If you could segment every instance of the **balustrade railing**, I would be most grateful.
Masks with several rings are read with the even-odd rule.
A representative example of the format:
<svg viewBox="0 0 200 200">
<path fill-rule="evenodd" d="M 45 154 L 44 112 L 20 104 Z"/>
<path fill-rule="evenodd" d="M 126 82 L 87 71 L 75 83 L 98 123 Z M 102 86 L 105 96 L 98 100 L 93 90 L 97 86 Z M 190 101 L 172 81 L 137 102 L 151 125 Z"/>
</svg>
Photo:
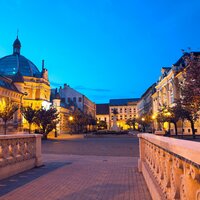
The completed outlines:
<svg viewBox="0 0 200 200">
<path fill-rule="evenodd" d="M 0 179 L 4 178 L 9 176 L 31 168 L 36 166 L 40 166 L 42 164 L 41 149 L 41 136 L 32 134 L 30 135 L 0 135 Z"/>
<path fill-rule="evenodd" d="M 182 140 L 149 134 L 139 134 L 140 144 L 140 158 L 138 163 L 139 169 L 143 174 L 153 199 L 159 200 L 157 199 L 179 200 L 200 200 L 200 143 L 196 142 Z"/>
</svg>

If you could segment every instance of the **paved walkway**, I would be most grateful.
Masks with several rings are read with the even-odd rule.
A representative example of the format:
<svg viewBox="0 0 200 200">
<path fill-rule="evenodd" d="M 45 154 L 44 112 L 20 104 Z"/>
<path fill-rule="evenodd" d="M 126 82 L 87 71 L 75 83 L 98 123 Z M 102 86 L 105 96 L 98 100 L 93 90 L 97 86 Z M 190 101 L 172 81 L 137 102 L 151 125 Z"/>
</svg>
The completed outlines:
<svg viewBox="0 0 200 200">
<path fill-rule="evenodd" d="M 151 198 L 142 175 L 137 170 L 137 158 L 133 157 L 123 157 L 101 156 L 83 156 L 73 155 L 51 154 L 44 154 L 45 167 L 33 169 L 0 182 L 0 200 L 150 200 Z"/>
</svg>

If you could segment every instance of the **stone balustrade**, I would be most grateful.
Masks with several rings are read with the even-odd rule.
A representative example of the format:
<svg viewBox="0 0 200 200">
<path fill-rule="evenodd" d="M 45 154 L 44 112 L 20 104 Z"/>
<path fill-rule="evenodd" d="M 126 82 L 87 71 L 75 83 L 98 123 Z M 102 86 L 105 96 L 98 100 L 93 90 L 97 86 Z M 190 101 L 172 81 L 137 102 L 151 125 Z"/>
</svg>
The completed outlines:
<svg viewBox="0 0 200 200">
<path fill-rule="evenodd" d="M 140 157 L 138 163 L 138 167 L 140 172 L 142 172 L 152 197 L 155 200 L 163 199 L 172 200 L 200 200 L 200 143 L 196 142 L 188 141 L 149 134 L 140 134 L 138 135 L 140 142 Z"/>
<path fill-rule="evenodd" d="M 2 179 L 21 172 L 32 168 L 36 166 L 38 166 L 42 165 L 41 146 L 41 135 L 37 135 L 33 134 L 27 135 L 23 134 L 25 135 L 0 135 L 0 179 Z"/>
</svg>

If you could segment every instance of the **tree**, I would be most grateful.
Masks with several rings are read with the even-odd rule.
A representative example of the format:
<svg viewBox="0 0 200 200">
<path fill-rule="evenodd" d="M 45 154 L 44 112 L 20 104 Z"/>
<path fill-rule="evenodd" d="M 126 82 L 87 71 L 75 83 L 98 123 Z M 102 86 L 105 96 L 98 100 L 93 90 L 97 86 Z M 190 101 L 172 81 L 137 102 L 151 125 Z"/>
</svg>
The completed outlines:
<svg viewBox="0 0 200 200">
<path fill-rule="evenodd" d="M 187 120 L 190 122 L 193 136 L 194 139 L 195 137 L 195 129 L 194 125 L 197 120 L 199 119 L 200 101 L 200 72 L 199 74 L 200 68 L 200 58 L 194 55 L 195 54 L 189 54 L 185 59 L 185 63 L 187 63 L 187 67 L 184 69 L 183 74 L 183 80 L 180 84 L 181 91 L 181 95 L 180 100 L 183 107 L 184 108 Z"/>
<path fill-rule="evenodd" d="M 97 120 L 93 118 L 91 114 L 86 114 L 86 119 L 87 117 L 86 124 L 88 127 L 89 125 L 89 131 L 91 131 L 90 127 L 92 126 L 94 130 L 94 126 L 96 126 L 97 122 Z"/>
<path fill-rule="evenodd" d="M 169 111 L 169 106 L 168 108 L 165 104 L 162 108 L 160 108 L 156 118 L 159 124 L 160 122 L 163 126 L 164 124 L 164 122 L 168 122 L 169 123 L 168 134 L 170 134 L 170 129 L 171 117 L 171 113 Z"/>
<path fill-rule="evenodd" d="M 4 124 L 4 133 L 6 136 L 7 132 L 7 122 L 13 118 L 14 113 L 18 110 L 18 105 L 17 107 L 16 103 L 13 102 L 9 99 L 2 99 L 0 103 L 0 118 L 3 120 Z"/>
<path fill-rule="evenodd" d="M 56 125 L 59 123 L 57 109 L 53 107 L 51 107 L 47 110 L 43 107 L 38 110 L 37 109 L 36 115 L 35 122 L 41 129 L 43 136 L 44 139 L 47 139 L 47 135 L 54 129 L 56 129 Z"/>
<path fill-rule="evenodd" d="M 126 122 L 127 125 L 131 127 L 130 128 L 132 127 L 134 131 L 136 128 L 136 122 L 137 124 L 136 118 L 132 118 L 134 119 L 127 119 Z"/>
<path fill-rule="evenodd" d="M 21 108 L 21 112 L 24 117 L 29 124 L 29 135 L 31 132 L 31 127 L 34 122 L 35 122 L 36 118 L 36 116 L 37 110 L 34 109 L 30 106 L 26 107 L 23 107 Z"/>
<path fill-rule="evenodd" d="M 84 127 L 88 124 L 88 118 L 86 116 L 80 109 L 76 108 L 71 115 L 73 119 L 74 120 L 70 120 L 69 118 L 69 123 L 72 130 L 72 132 L 78 132 L 76 133 L 82 132 L 84 131 Z"/>
<path fill-rule="evenodd" d="M 144 113 L 142 117 L 141 115 L 141 117 L 137 119 L 137 123 L 141 125 L 143 127 L 143 131 L 144 133 L 147 129 L 150 130 L 147 128 L 151 127 L 152 121 L 152 119 L 151 114 L 147 113 L 145 115 Z M 152 131 L 152 128 L 151 129 Z"/>
<path fill-rule="evenodd" d="M 188 113 L 183 107 L 180 100 L 175 100 L 174 104 L 175 102 L 175 105 L 171 108 L 169 108 L 169 112 L 171 113 L 170 120 L 170 122 L 174 124 L 175 130 L 175 134 L 178 135 L 177 127 L 177 123 L 181 118 L 182 122 L 183 125 L 184 120 L 188 118 L 187 115 L 188 117 Z"/>
<path fill-rule="evenodd" d="M 107 129 L 107 125 L 106 121 L 100 120 L 102 121 L 100 121 L 97 123 L 98 129 Z"/>
</svg>

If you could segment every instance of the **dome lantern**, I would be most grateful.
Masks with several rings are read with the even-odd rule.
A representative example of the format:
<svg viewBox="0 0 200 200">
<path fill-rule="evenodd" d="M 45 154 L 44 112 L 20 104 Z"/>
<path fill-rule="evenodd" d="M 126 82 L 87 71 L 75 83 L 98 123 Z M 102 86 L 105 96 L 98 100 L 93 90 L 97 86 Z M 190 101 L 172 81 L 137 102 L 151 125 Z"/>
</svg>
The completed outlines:
<svg viewBox="0 0 200 200">
<path fill-rule="evenodd" d="M 17 37 L 13 44 L 13 54 L 20 54 L 21 44 L 18 38 L 18 35 Z"/>
</svg>

